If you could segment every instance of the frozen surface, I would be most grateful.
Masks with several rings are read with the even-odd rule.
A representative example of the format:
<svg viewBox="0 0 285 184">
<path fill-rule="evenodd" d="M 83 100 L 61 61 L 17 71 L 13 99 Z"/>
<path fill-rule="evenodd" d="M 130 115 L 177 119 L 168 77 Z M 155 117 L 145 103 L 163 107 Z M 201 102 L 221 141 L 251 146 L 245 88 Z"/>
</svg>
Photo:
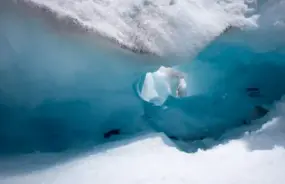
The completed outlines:
<svg viewBox="0 0 285 184">
<path fill-rule="evenodd" d="M 143 110 L 139 100 L 133 91 L 132 84 L 152 65 L 150 56 L 148 62 L 143 62 L 143 58 L 131 53 L 127 53 L 114 49 L 107 50 L 102 46 L 64 35 L 55 34 L 48 26 L 43 25 L 39 19 L 29 18 L 23 19 L 17 15 L 10 13 L 5 14 L 1 12 L 0 19 L 0 115 L 0 144 L 1 142 L 0 153 L 23 152 L 32 152 L 36 150 L 47 151 L 60 151 L 70 147 L 90 145 L 105 142 L 104 133 L 118 128 L 124 136 L 147 129 L 147 125 L 140 119 Z"/>
<path fill-rule="evenodd" d="M 282 5 L 282 1 L 274 2 L 216 1 L 172 1 L 168 3 L 160 1 L 151 2 L 145 1 L 96 0 L 84 1 L 54 0 L 13 1 L 3 0 L 0 7 L 0 144 L 0 153 L 16 153 L 41 151 L 46 152 L 52 151 L 57 152 L 76 147 L 88 147 L 104 143 L 119 137 L 128 137 L 140 132 L 153 130 L 164 133 L 174 139 L 181 139 L 185 141 L 192 141 L 209 137 L 217 139 L 226 131 L 246 124 L 265 115 L 267 110 L 264 106 L 270 105 L 285 93 L 285 88 L 282 80 L 285 76 L 285 68 L 283 48 L 276 35 L 282 30 L 282 25 L 272 23 L 283 19 L 278 4 Z M 118 48 L 97 35 L 110 38 L 132 50 L 144 49 L 162 56 L 135 54 Z M 265 34 L 273 35 L 271 40 L 263 44 L 256 42 L 263 39 Z M 276 13 L 269 18 L 269 13 L 275 9 Z M 267 25 L 274 26 L 270 30 Z M 187 53 L 183 57 L 179 53 Z M 168 66 L 179 65 L 172 68 Z"/>
<path fill-rule="evenodd" d="M 104 36 L 112 39 L 129 48 L 147 51 L 161 55 L 172 53 L 194 54 L 218 36 L 229 26 L 243 27 L 255 25 L 256 17 L 252 15 L 250 6 L 253 2 L 241 0 L 230 1 L 206 0 L 188 0 L 184 1 L 178 0 L 157 0 L 153 1 L 145 0 L 87 0 L 80 1 L 66 0 L 51 0 L 47 1 L 41 0 L 23 0 L 26 2 L 30 2 L 40 7 L 45 7 L 62 19 L 74 19 L 80 24 Z"/>
<path fill-rule="evenodd" d="M 48 0 L 17 0 L 11 7 L 8 0 L 1 0 L 0 7 L 0 175 L 0 184 L 78 184 L 140 183 L 171 184 L 189 183 L 250 184 L 281 184 L 284 180 L 285 159 L 284 140 L 284 100 L 272 107 L 285 93 L 284 77 L 285 73 L 283 32 L 284 32 L 284 1 L 269 1 L 247 2 L 240 0 L 227 1 L 205 0 L 196 1 L 188 0 L 166 1 L 100 0 Z M 103 43 L 107 42 L 105 37 L 110 39 L 131 50 L 157 54 L 161 57 L 131 53 Z M 114 143 L 102 144 L 122 138 L 126 139 Z M 79 27 L 79 34 L 70 34 Z M 65 30 L 52 29 L 62 26 Z M 9 4 L 12 11 L 6 7 L 5 3 Z M 144 131 L 145 136 L 136 136 Z M 168 65 L 179 65 L 172 68 Z M 71 153 L 67 150 L 78 150 Z M 100 143 L 102 147 L 94 147 Z"/>
<path fill-rule="evenodd" d="M 170 83 L 164 75 L 160 75 L 160 70 L 146 75 L 141 90 L 142 99 L 144 100 L 144 111 L 146 119 L 155 129 L 165 132 L 167 135 L 189 140 L 198 139 L 209 136 L 218 138 L 225 131 L 234 127 L 242 126 L 248 123 L 248 120 L 254 120 L 264 116 L 266 111 L 260 110 L 280 99 L 285 92 L 284 83 L 285 72 L 284 53 L 277 51 L 269 51 L 265 53 L 257 53 L 245 45 L 236 45 L 224 42 L 223 37 L 216 40 L 203 50 L 193 62 L 188 64 L 177 66 L 175 70 L 186 74 L 184 78 L 186 85 L 185 96 L 180 97 L 175 94 L 178 88 L 177 83 Z"/>
<path fill-rule="evenodd" d="M 68 157 L 68 154 L 39 154 L 10 159 L 1 160 L 0 180 L 1 184 L 36 184 L 40 183 L 59 184 L 64 184 L 68 183 L 73 184 L 79 183 L 90 184 L 96 183 L 101 184 L 122 183 L 127 184 L 140 183 L 147 184 L 154 183 L 158 184 L 173 183 L 181 184 L 188 183 L 207 184 L 214 183 L 227 184 L 231 183 L 244 184 L 250 184 L 254 183 L 265 184 L 279 184 L 284 181 L 285 157 L 284 138 L 285 134 L 284 121 L 284 103 L 279 103 L 275 109 L 265 118 L 269 121 L 256 131 L 246 133 L 238 139 L 227 141 L 223 143 L 219 142 L 214 148 L 205 151 L 201 150 L 195 153 L 187 153 L 179 151 L 165 135 L 160 133 L 154 133 L 115 143 L 108 144 L 82 155 L 75 157 Z"/>
<path fill-rule="evenodd" d="M 161 66 L 157 71 L 152 73 L 150 72 L 146 73 L 142 88 L 139 92 L 140 97 L 145 101 L 154 103 L 156 105 L 161 105 L 166 101 L 169 96 L 180 97 L 185 97 L 187 93 L 186 91 L 187 85 L 185 79 L 185 74 L 174 69 Z"/>
</svg>

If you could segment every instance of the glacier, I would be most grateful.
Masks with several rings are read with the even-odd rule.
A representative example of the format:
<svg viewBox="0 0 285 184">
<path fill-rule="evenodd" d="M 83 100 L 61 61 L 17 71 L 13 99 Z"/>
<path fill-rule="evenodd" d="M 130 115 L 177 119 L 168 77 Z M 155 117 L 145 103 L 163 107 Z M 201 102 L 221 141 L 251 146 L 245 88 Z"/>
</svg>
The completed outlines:
<svg viewBox="0 0 285 184">
<path fill-rule="evenodd" d="M 70 40 L 45 32 L 36 21 L 30 21 L 6 18 L 1 20 L 1 43 L 1 97 L 1 142 L 4 146 L 0 148 L 1 152 L 18 151 L 22 152 L 45 151 L 59 151 L 73 145 L 93 144 L 104 141 L 103 133 L 115 128 L 122 128 L 122 134 L 126 135 L 146 128 L 143 122 L 138 119 L 142 109 L 132 90 L 132 79 L 139 75 L 143 70 L 140 64 L 134 65 L 133 60 L 140 62 L 135 55 L 122 53 L 117 51 L 105 51 L 95 47 L 90 47 L 75 40 L 73 45 Z M 121 67 L 127 67 L 129 71 Z M 99 67 L 96 62 L 100 63 Z"/>
<path fill-rule="evenodd" d="M 85 183 L 112 183 L 119 181 L 123 183 L 210 183 L 214 181 L 222 183 L 279 183 L 285 179 L 281 173 L 284 163 L 283 125 L 285 88 L 283 82 L 285 71 L 283 38 L 285 14 L 283 1 L 217 0 L 172 0 L 168 1 L 128 0 L 1 0 L 0 5 L 0 164 L 0 183 L 9 184 L 29 183 L 34 184 L 43 182 L 59 184 L 68 183 L 77 183 L 83 179 Z M 129 176 L 129 168 L 139 168 L 135 175 Z M 253 172 L 252 176 L 247 172 Z"/>
<path fill-rule="evenodd" d="M 134 134 L 152 130 L 157 127 L 154 123 L 149 123 L 148 119 L 156 119 L 151 115 L 158 110 L 146 109 L 147 104 L 142 101 L 137 89 L 143 76 L 148 72 L 155 71 L 159 66 L 163 65 L 167 67 L 189 62 L 203 47 L 221 33 L 229 24 L 244 27 L 254 25 L 255 16 L 243 17 L 244 6 L 229 9 L 230 4 L 223 5 L 213 1 L 213 12 L 219 13 L 214 17 L 206 15 L 222 22 L 213 26 L 214 20 L 204 22 L 205 32 L 197 33 L 195 29 L 190 35 L 184 31 L 194 25 L 199 27 L 197 16 L 183 12 L 185 20 L 180 20 L 173 10 L 179 11 L 182 6 L 187 6 L 197 11 L 204 10 L 205 1 L 194 5 L 189 2 L 166 6 L 163 2 L 151 3 L 142 2 L 138 4 L 126 1 L 127 5 L 122 4 L 119 12 L 110 6 L 115 4 L 108 1 L 91 4 L 94 10 L 100 9 L 100 12 L 89 19 L 83 19 L 89 11 L 77 11 L 73 8 L 86 8 L 85 2 L 79 4 L 68 1 L 59 2 L 55 1 L 10 1 L 6 0 L 2 2 L 0 22 L 1 26 L 1 68 L 0 90 L 1 118 L 1 144 L 0 153 L 6 154 L 15 153 L 28 153 L 38 151 L 51 152 L 58 152 L 70 149 L 83 149 L 109 141 L 114 137 L 128 137 Z M 114 20 L 107 19 L 107 15 L 101 15 L 104 9 L 113 10 Z M 191 40 L 191 47 L 183 44 L 188 35 L 198 40 Z M 186 130 L 190 128 L 181 128 L 177 125 L 177 131 L 183 131 L 191 137 L 192 133 Z M 110 28 L 114 21 L 123 24 Z M 155 22 L 144 22 L 149 20 L 148 16 L 153 16 Z M 138 9 L 137 16 L 132 15 L 133 8 Z M 146 23 L 144 27 L 132 28 L 138 24 Z M 231 19 L 227 18 L 224 14 L 237 15 Z M 159 26 L 154 29 L 148 28 L 155 23 Z M 68 14 L 61 13 L 65 8 L 69 8 Z M 174 35 L 173 29 L 178 27 L 179 32 Z M 107 31 L 102 35 L 102 29 L 115 32 L 114 34 Z M 131 39 L 135 33 L 139 34 L 135 40 Z M 164 127 L 156 130 L 167 132 Z M 136 50 L 142 50 L 141 54 L 137 54 Z M 147 37 L 152 34 L 156 39 Z M 175 121 L 182 122 L 180 117 Z M 180 138 L 186 135 L 177 134 Z M 139 35 L 146 31 L 144 36 Z M 152 47 L 144 47 L 150 44 Z M 161 114 L 157 112 L 154 116 Z M 131 28 L 132 32 L 127 32 Z"/>
<path fill-rule="evenodd" d="M 179 97 L 172 93 L 164 94 L 160 95 L 162 104 L 157 103 L 157 97 L 152 99 L 146 99 L 154 92 L 150 90 L 147 95 L 142 87 L 142 94 L 146 102 L 144 111 L 148 113 L 149 122 L 159 130 L 163 130 L 167 135 L 186 140 L 194 140 L 204 138 L 210 136 L 218 138 L 227 130 L 235 126 L 242 126 L 248 124 L 251 120 L 255 120 L 260 118 L 266 114 L 273 102 L 279 100 L 284 93 L 283 80 L 285 74 L 284 70 L 283 53 L 279 51 L 270 51 L 263 53 L 257 53 L 253 50 L 245 45 L 237 46 L 226 43 L 221 40 L 217 40 L 199 54 L 195 61 L 187 66 L 179 66 L 180 70 L 187 74 L 185 78 L 187 86 L 187 96 Z M 146 77 L 144 86 L 151 85 L 151 81 Z M 155 86 L 154 89 L 158 91 L 168 91 L 160 87 Z M 157 76 L 156 71 L 152 76 Z M 176 126 L 183 127 L 179 130 Z"/>
<path fill-rule="evenodd" d="M 282 31 L 282 24 L 278 13 L 279 24 L 268 30 L 268 23 L 278 20 L 265 18 L 270 10 L 263 7 L 275 7 L 264 3 L 238 1 L 228 2 L 211 1 L 211 7 L 205 2 L 188 1 L 182 2 L 178 1 L 168 4 L 158 1 L 152 3 L 145 1 L 127 1 L 123 4 L 119 1 L 110 2 L 106 0 L 101 2 L 90 1 L 90 10 L 83 11 L 88 4 L 84 1 L 75 3 L 69 0 L 57 1 L 3 1 L 0 20 L 1 28 L 1 77 L 0 81 L 1 127 L 1 153 L 27 153 L 37 151 L 57 152 L 69 149 L 85 148 L 132 135 L 153 130 L 163 132 L 174 140 L 189 142 L 209 137 L 217 139 L 231 128 L 247 125 L 253 120 L 261 118 L 270 110 L 268 106 L 281 98 L 285 90 L 282 84 L 282 79 L 285 74 L 282 47 L 279 39 L 270 38 L 267 44 L 255 44 L 264 35 Z M 194 12 L 181 10 L 184 5 Z M 103 10 L 113 11 L 105 15 Z M 113 9 L 114 4 L 121 8 Z M 155 23 L 155 27 L 150 27 Z"/>
</svg>

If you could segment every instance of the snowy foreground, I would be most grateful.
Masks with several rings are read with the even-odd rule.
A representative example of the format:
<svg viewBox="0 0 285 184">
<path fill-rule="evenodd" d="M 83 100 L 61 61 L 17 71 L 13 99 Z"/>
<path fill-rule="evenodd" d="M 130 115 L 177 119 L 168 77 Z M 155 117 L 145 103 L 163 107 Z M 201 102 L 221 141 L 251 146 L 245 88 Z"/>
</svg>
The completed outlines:
<svg viewBox="0 0 285 184">
<path fill-rule="evenodd" d="M 283 124 L 284 122 L 282 117 L 275 117 L 258 130 L 252 133 L 246 133 L 242 138 L 219 145 L 209 150 L 192 153 L 185 153 L 178 150 L 164 134 L 155 133 L 142 136 L 126 141 L 111 143 L 88 153 L 71 159 L 62 159 L 63 155 L 46 155 L 28 156 L 22 159 L 1 161 L 1 167 L 0 184 L 76 184 L 80 183 L 85 184 L 112 184 L 116 183 L 125 184 L 178 184 L 182 183 L 209 184 L 215 183 L 220 184 L 282 184 L 285 179 L 284 171 L 285 169 L 285 149 L 284 136 L 285 128 Z M 39 168 L 39 162 L 44 166 Z"/>
</svg>

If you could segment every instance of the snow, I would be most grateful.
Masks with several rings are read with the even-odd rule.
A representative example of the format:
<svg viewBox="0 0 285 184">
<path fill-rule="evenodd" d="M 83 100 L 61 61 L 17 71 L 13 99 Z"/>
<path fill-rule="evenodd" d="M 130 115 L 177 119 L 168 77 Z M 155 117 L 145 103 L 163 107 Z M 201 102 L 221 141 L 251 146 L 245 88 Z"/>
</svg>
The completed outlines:
<svg viewBox="0 0 285 184">
<path fill-rule="evenodd" d="M 273 120 L 264 125 L 261 129 L 251 133 L 246 133 L 243 137 L 220 144 L 209 150 L 200 150 L 194 153 L 187 153 L 179 151 L 165 135 L 161 133 L 154 133 L 136 137 L 132 139 L 104 145 L 90 152 L 62 161 L 58 161 L 57 157 L 62 157 L 62 155 L 53 155 L 43 154 L 33 155 L 25 157 L 21 160 L 14 159 L 1 161 L 0 184 L 37 184 L 41 183 L 56 184 L 75 184 L 79 183 L 90 184 L 96 183 L 101 184 L 111 184 L 116 183 L 131 184 L 135 183 L 148 184 L 171 184 L 175 183 L 180 184 L 190 183 L 205 184 L 217 183 L 222 184 L 250 184 L 254 183 L 265 184 L 281 184 L 285 177 L 283 172 L 285 168 L 284 120 L 282 118 L 278 120 Z M 55 162 L 43 169 L 29 170 L 40 160 Z M 14 168 L 24 168 L 17 173 L 9 173 L 7 168 Z"/>
<path fill-rule="evenodd" d="M 183 53 L 189 55 L 194 55 L 219 35 L 230 25 L 238 27 L 245 27 L 257 24 L 255 16 L 248 16 L 251 10 L 248 6 L 252 3 L 242 0 L 229 1 L 207 0 L 189 0 L 183 1 L 179 0 L 170 2 L 171 1 L 157 0 L 153 1 L 143 0 L 84 0 L 80 1 L 66 0 L 51 0 L 47 1 L 41 0 L 20 0 L 23 2 L 33 3 L 36 7 L 45 7 L 55 14 L 60 19 L 70 19 L 74 20 L 79 24 L 105 37 L 112 39 L 129 48 L 143 50 L 160 55 L 168 55 L 171 53 Z"/>
<path fill-rule="evenodd" d="M 215 146 L 209 149 L 188 153 L 180 151 L 171 140 L 162 133 L 149 133 L 121 141 L 105 144 L 83 153 L 69 152 L 53 154 L 43 153 L 0 159 L 1 168 L 0 171 L 0 184 L 37 184 L 41 183 L 56 184 L 75 184 L 79 183 L 90 184 L 96 183 L 101 184 L 109 184 L 118 183 L 131 184 L 135 183 L 148 184 L 170 184 L 174 183 L 181 184 L 189 183 L 206 184 L 216 183 L 225 184 L 250 184 L 254 183 L 265 184 L 279 184 L 283 182 L 285 178 L 284 174 L 285 164 L 285 147 L 284 140 L 285 132 L 284 119 L 285 108 L 284 99 L 276 104 L 268 115 L 258 121 L 268 121 L 263 125 L 254 131 L 245 130 L 243 135 L 237 138 L 215 143 Z"/>
</svg>

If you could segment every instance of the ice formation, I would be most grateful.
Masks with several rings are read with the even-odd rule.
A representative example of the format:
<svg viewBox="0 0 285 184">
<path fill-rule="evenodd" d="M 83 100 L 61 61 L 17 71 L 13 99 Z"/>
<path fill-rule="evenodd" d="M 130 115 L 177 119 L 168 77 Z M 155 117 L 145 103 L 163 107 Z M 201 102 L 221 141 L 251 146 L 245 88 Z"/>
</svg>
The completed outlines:
<svg viewBox="0 0 285 184">
<path fill-rule="evenodd" d="M 214 182 L 223 184 L 234 183 L 238 183 L 249 184 L 254 183 L 265 184 L 282 183 L 285 178 L 283 172 L 285 168 L 284 127 L 284 101 L 280 101 L 273 109 L 262 121 L 269 121 L 260 128 L 252 132 L 248 132 L 236 140 L 231 140 L 219 145 L 209 150 L 200 150 L 196 153 L 190 154 L 179 151 L 168 137 L 161 133 L 152 133 L 105 145 L 83 154 L 68 153 L 54 154 L 40 153 L 32 155 L 27 155 L 16 158 L 4 159 L 0 159 L 0 184 L 36 184 L 45 182 L 55 184 L 63 184 L 67 183 L 72 184 L 82 183 L 87 184 L 100 183 L 104 184 L 121 183 L 127 184 L 140 183 L 148 184 L 152 183 L 163 184 L 170 184 L 175 183 L 179 184 L 190 183 L 209 184 Z M 204 144 L 210 144 L 214 142 L 210 140 L 203 140 Z M 130 175 L 131 168 L 137 168 L 132 170 Z"/>
<path fill-rule="evenodd" d="M 225 2 L 211 1 L 211 3 L 190 1 L 174 1 L 168 4 L 163 1 L 148 2 L 144 1 L 71 1 L 67 0 L 59 1 L 49 1 L 5 0 L 1 2 L 0 26 L 0 46 L 1 50 L 0 85 L 1 122 L 0 139 L 1 143 L 0 152 L 5 154 L 41 151 L 61 151 L 73 148 L 93 146 L 120 137 L 127 137 L 140 132 L 156 129 L 156 123 L 149 123 L 149 118 L 153 116 L 149 111 L 156 111 L 145 107 L 145 103 L 141 99 L 140 90 L 134 90 L 133 86 L 139 86 L 143 75 L 148 72 L 154 71 L 161 65 L 165 66 L 160 73 L 172 73 L 173 69 L 167 67 L 183 63 L 189 63 L 194 56 L 204 47 L 224 31 L 229 25 L 242 28 L 253 26 L 256 20 L 254 15 L 245 15 L 249 10 L 247 5 L 243 1 L 231 2 Z M 160 79 L 156 74 L 155 85 L 163 85 L 156 88 L 159 105 L 168 99 L 169 95 L 182 97 L 186 95 L 186 79 L 179 77 L 167 77 L 168 74 Z M 140 55 L 120 49 L 107 40 L 114 41 L 123 47 L 133 51 L 140 50 L 156 54 L 154 55 Z M 181 131 L 185 128 L 177 126 L 177 130 Z M 193 11 L 181 9 L 186 6 Z M 164 131 L 159 126 L 157 131 Z"/>
<path fill-rule="evenodd" d="M 129 184 L 138 183 L 148 184 L 183 183 L 219 184 L 240 183 L 280 184 L 284 181 L 285 150 L 284 145 L 284 102 L 281 98 L 285 92 L 284 32 L 285 4 L 283 0 L 252 1 L 248 0 L 47 0 L 0 0 L 0 184 L 29 184 L 48 183 L 55 184 L 96 183 L 100 184 L 119 183 Z"/>
<path fill-rule="evenodd" d="M 177 97 L 181 98 L 186 96 L 186 89 L 187 85 L 185 79 L 185 74 L 182 73 L 172 68 L 168 68 L 161 66 L 156 72 L 152 73 L 148 72 L 145 77 L 145 78 L 141 92 L 139 92 L 142 99 L 148 102 L 151 102 L 157 105 L 162 105 L 166 100 L 169 96 Z"/>
<path fill-rule="evenodd" d="M 231 1 L 153 1 L 123 1 L 117 0 L 81 1 L 59 0 L 44 1 L 36 0 L 24 0 L 10 1 L 6 0 L 1 2 L 0 29 L 1 60 L 0 65 L 1 142 L 4 146 L 0 148 L 0 153 L 44 151 L 61 151 L 66 149 L 96 145 L 110 140 L 114 137 L 127 137 L 137 133 L 152 130 L 163 132 L 175 139 L 180 139 L 188 141 L 210 137 L 217 138 L 230 128 L 243 125 L 266 114 L 269 106 L 283 95 L 285 90 L 282 79 L 285 74 L 283 58 L 282 40 L 273 36 L 283 30 L 282 2 L 249 2 L 241 0 Z M 107 40 L 114 41 L 128 50 L 153 53 L 156 55 L 141 55 L 119 49 Z M 259 42 L 265 35 L 272 35 L 264 44 Z"/>
</svg>

